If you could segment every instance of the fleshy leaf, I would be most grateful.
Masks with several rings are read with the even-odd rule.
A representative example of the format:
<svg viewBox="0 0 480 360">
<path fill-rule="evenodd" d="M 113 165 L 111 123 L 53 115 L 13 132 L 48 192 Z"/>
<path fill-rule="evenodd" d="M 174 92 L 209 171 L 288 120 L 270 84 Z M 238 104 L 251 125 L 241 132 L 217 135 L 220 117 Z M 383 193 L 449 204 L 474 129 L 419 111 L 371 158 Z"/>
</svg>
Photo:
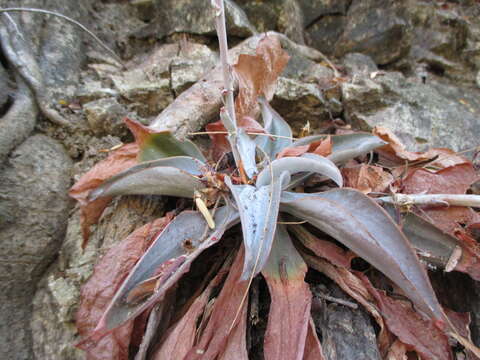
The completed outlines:
<svg viewBox="0 0 480 360">
<path fill-rule="evenodd" d="M 239 210 L 245 247 L 245 262 L 241 280 L 246 280 L 260 272 L 263 268 L 268 258 L 274 237 L 279 207 L 283 179 L 287 176 L 284 172 L 280 177 L 277 177 L 273 184 L 264 186 L 258 188 L 248 185 L 233 185 L 228 177 L 225 182 L 232 192 Z"/>
<path fill-rule="evenodd" d="M 99 339 L 114 329 L 140 314 L 145 309 L 162 299 L 168 289 L 176 283 L 182 275 L 188 271 L 193 260 L 206 249 L 218 242 L 226 229 L 230 227 L 238 221 L 238 215 L 233 208 L 225 207 L 217 209 L 215 216 L 216 227 L 215 231 L 209 231 L 203 216 L 199 212 L 186 211 L 177 216 L 156 239 L 142 257 L 131 272 L 113 298 L 93 334 L 86 341 Z M 130 303 L 126 301 L 128 294 L 140 283 L 152 277 L 160 266 L 166 262 L 175 263 L 176 267 L 162 278 L 161 286 L 147 299 L 142 299 L 136 303 Z M 188 245 L 184 242 L 188 241 Z"/>
<path fill-rule="evenodd" d="M 271 169 L 267 165 L 259 174 L 256 181 L 257 187 L 263 186 L 269 184 L 272 178 L 276 179 L 282 172 L 287 171 L 292 175 L 299 172 L 313 172 L 322 174 L 330 178 L 341 187 L 343 183 L 342 175 L 336 165 L 328 159 L 318 155 L 312 154 L 304 154 L 301 158 L 287 157 L 274 160 L 271 164 Z"/>
<path fill-rule="evenodd" d="M 80 178 L 70 190 L 68 194 L 79 202 L 81 211 L 81 216 L 80 220 L 81 224 L 83 238 L 82 249 L 86 246 L 90 232 L 90 226 L 97 223 L 104 210 L 107 206 L 111 199 L 107 198 L 99 199 L 95 201 L 88 201 L 87 198 L 91 190 L 97 187 L 109 178 L 137 164 L 137 156 L 139 149 L 137 145 L 133 143 L 125 145 L 111 153 L 107 158 L 97 164 Z"/>
<path fill-rule="evenodd" d="M 257 169 L 255 157 L 256 155 L 256 144 L 244 130 L 240 128 L 237 132 L 238 149 L 242 162 L 243 167 L 248 177 L 251 178 L 257 173 Z"/>
<path fill-rule="evenodd" d="M 404 290 L 417 307 L 434 319 L 445 322 L 445 317 L 430 283 L 425 270 L 419 262 L 412 247 L 407 239 L 386 212 L 372 200 L 360 192 L 352 189 L 338 189 L 322 193 L 312 194 L 304 194 L 286 193 L 282 198 L 282 210 L 307 221 L 341 242 L 378 269 Z"/>
<path fill-rule="evenodd" d="M 335 163 L 342 163 L 354 158 L 365 154 L 377 148 L 386 144 L 383 140 L 376 136 L 369 133 L 357 133 L 331 136 L 332 142 L 333 142 L 332 149 L 332 154 L 327 157 Z M 302 138 L 294 142 L 291 146 L 298 146 L 307 145 L 313 142 L 324 139 L 326 135 L 314 135 Z"/>
<path fill-rule="evenodd" d="M 89 194 L 88 199 L 93 201 L 101 197 L 109 197 L 121 195 L 131 195 L 135 194 L 146 195 L 161 195 L 185 197 L 193 197 L 194 191 L 202 188 L 205 186 L 198 178 L 183 170 L 173 166 L 176 162 L 169 159 L 150 162 L 153 163 L 162 163 L 158 166 L 146 167 L 142 164 L 117 175 L 103 183 Z"/>
<path fill-rule="evenodd" d="M 264 343 L 264 356 L 266 360 L 285 359 L 291 359 L 302 360 L 310 317 L 311 295 L 308 284 L 304 280 L 307 270 L 307 266 L 292 243 L 284 225 L 279 224 L 276 231 L 274 243 L 267 262 L 262 272 L 269 288 L 271 303 Z"/>
<path fill-rule="evenodd" d="M 267 136 L 256 136 L 255 141 L 260 148 L 272 159 L 285 148 L 289 147 L 292 143 L 292 131 L 289 125 L 269 104 L 264 97 L 260 97 L 259 101 L 261 108 L 262 116 L 264 124 L 264 128 L 267 133 L 282 137 L 275 137 L 271 138 Z"/>
<path fill-rule="evenodd" d="M 87 336 L 93 331 L 111 299 L 127 275 L 158 233 L 163 230 L 170 220 L 169 216 L 154 221 L 141 227 L 108 251 L 95 266 L 93 274 L 82 288 L 80 306 L 76 316 L 76 323 L 80 336 Z M 129 321 L 98 342 L 90 345 L 86 350 L 88 359 L 102 359 L 114 357 L 118 359 L 128 360 L 128 349 L 134 321 Z"/>
<path fill-rule="evenodd" d="M 125 121 L 127 125 L 134 135 L 137 143 L 140 149 L 138 156 L 138 161 L 148 161 L 177 156 L 189 156 L 205 162 L 206 160 L 199 148 L 192 142 L 188 140 L 180 141 L 169 131 L 163 131 L 157 132 L 143 125 L 136 121 L 126 118 Z"/>
<path fill-rule="evenodd" d="M 217 357 L 228 344 L 230 336 L 235 335 L 235 327 L 243 322 L 242 317 L 248 305 L 248 301 L 244 301 L 244 295 L 249 286 L 248 281 L 241 281 L 240 277 L 242 273 L 242 269 L 244 261 L 244 247 L 242 246 L 237 255 L 232 265 L 231 269 L 220 293 L 214 301 L 212 312 L 209 321 L 198 342 L 190 351 L 184 360 L 215 360 Z"/>
</svg>

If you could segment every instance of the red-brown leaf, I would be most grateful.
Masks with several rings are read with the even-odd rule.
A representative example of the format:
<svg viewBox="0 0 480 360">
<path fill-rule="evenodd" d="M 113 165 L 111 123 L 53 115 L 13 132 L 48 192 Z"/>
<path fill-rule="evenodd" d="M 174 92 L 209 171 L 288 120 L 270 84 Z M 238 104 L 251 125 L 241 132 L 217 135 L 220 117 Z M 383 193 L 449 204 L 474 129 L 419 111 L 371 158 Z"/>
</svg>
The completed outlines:
<svg viewBox="0 0 480 360">
<path fill-rule="evenodd" d="M 344 186 L 354 188 L 366 194 L 373 192 L 384 192 L 393 181 L 393 176 L 380 167 L 364 164 L 358 165 L 360 166 L 346 167 L 342 169 L 342 174 L 344 177 Z"/>
<path fill-rule="evenodd" d="M 214 360 L 223 350 L 226 347 L 233 330 L 236 325 L 240 323 L 240 316 L 243 312 L 243 306 L 247 306 L 247 300 L 243 301 L 245 293 L 248 288 L 248 281 L 240 281 L 240 277 L 242 273 L 244 261 L 244 248 L 242 246 L 235 259 L 228 276 L 219 295 L 215 300 L 209 321 L 198 342 L 189 352 L 185 359 L 186 360 L 200 359 L 205 360 Z"/>
<path fill-rule="evenodd" d="M 397 136 L 388 129 L 381 126 L 376 126 L 372 132 L 377 136 L 389 144 L 375 150 L 380 154 L 382 158 L 393 164 L 402 164 L 406 161 L 412 162 L 417 161 L 424 161 L 436 158 L 430 165 L 442 168 L 444 168 L 468 162 L 465 158 L 458 155 L 452 150 L 443 148 L 431 149 L 426 152 L 411 152 L 406 149 L 404 144 L 399 140 Z"/>
<path fill-rule="evenodd" d="M 277 79 L 283 70 L 289 60 L 289 56 L 282 48 L 278 37 L 266 36 L 258 43 L 255 55 L 241 54 L 238 58 L 237 64 L 233 67 L 239 82 L 239 93 L 236 100 L 236 114 L 239 121 L 243 121 L 244 117 L 250 117 L 255 118 L 258 112 L 258 96 L 264 96 L 269 101 L 272 99 L 275 89 Z"/>
<path fill-rule="evenodd" d="M 282 150 L 277 156 L 277 158 L 286 157 L 297 157 L 302 155 L 305 153 L 314 153 L 318 155 L 326 157 L 332 153 L 332 148 L 333 144 L 330 136 L 329 136 L 322 140 L 313 142 L 307 145 L 302 145 L 293 147 L 289 147 Z"/>
<path fill-rule="evenodd" d="M 413 309 L 411 302 L 391 298 L 383 291 L 378 290 L 373 287 L 367 277 L 362 274 L 358 274 L 373 297 L 374 297 L 387 326 L 390 331 L 398 337 L 401 341 L 414 349 L 426 360 L 450 360 L 453 358 L 448 338 L 442 330 L 435 326 L 434 322 L 423 317 Z"/>
<path fill-rule="evenodd" d="M 299 360 L 303 359 L 304 349 L 308 329 L 312 296 L 308 285 L 304 280 L 307 270 L 307 266 L 293 244 L 284 226 L 277 226 L 274 243 L 267 263 L 262 272 L 267 283 L 271 298 L 271 302 L 264 342 L 264 356 L 266 360 L 286 359 Z"/>
<path fill-rule="evenodd" d="M 104 160 L 97 164 L 79 179 L 75 185 L 70 190 L 69 195 L 79 202 L 81 210 L 81 225 L 83 237 L 83 242 L 82 247 L 86 246 L 90 232 L 90 226 L 97 223 L 105 208 L 111 200 L 111 198 L 100 198 L 92 202 L 88 202 L 87 197 L 90 191 L 97 187 L 107 179 L 133 166 L 137 163 L 136 159 L 139 149 L 136 143 L 132 143 L 123 146 L 113 152 Z"/>
<path fill-rule="evenodd" d="M 184 359 L 185 357 L 194 345 L 197 334 L 197 328 L 198 322 L 201 316 L 205 316 L 205 309 L 209 301 L 212 291 L 220 284 L 224 277 L 227 270 L 222 268 L 217 274 L 204 291 L 194 301 L 182 318 L 169 329 L 164 341 L 153 357 L 154 360 L 160 360 L 168 358 L 175 359 Z"/>
<path fill-rule="evenodd" d="M 403 193 L 410 194 L 422 193 L 439 194 L 464 194 L 472 184 L 479 178 L 471 163 L 465 163 L 443 169 L 435 173 L 430 172 L 424 169 L 416 169 L 410 172 L 403 182 Z M 464 224 L 468 225 L 479 221 L 480 217 L 470 208 L 449 206 L 451 207 L 431 208 L 424 209 L 429 221 L 444 231 L 451 234 L 458 228 L 462 228 L 460 224 Z"/>
<path fill-rule="evenodd" d="M 80 337 L 85 337 L 92 333 L 111 299 L 130 271 L 158 233 L 169 223 L 171 217 L 163 217 L 143 226 L 108 251 L 95 266 L 93 274 L 81 290 L 81 304 L 75 318 Z M 128 359 L 128 349 L 134 323 L 133 319 L 95 343 L 90 340 L 82 341 L 78 346 L 87 351 L 87 359 Z"/>
<path fill-rule="evenodd" d="M 312 318 L 310 319 L 307 336 L 305 344 L 305 348 L 304 353 L 303 360 L 325 360 L 322 349 L 321 344 L 319 340 L 316 332 L 315 325 Z"/>
</svg>

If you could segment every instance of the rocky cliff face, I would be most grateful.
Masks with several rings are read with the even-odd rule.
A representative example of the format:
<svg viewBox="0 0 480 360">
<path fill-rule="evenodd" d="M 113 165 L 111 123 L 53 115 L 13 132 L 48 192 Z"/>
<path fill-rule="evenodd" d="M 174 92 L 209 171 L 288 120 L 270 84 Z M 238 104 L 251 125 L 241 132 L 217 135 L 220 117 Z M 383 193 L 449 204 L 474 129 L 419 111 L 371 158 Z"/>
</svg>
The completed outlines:
<svg viewBox="0 0 480 360">
<path fill-rule="evenodd" d="M 0 2 L 1 7 L 13 6 L 38 7 L 57 11 L 84 23 L 120 54 L 127 66 L 123 68 L 77 28 L 51 16 L 24 13 L 0 16 L 2 55 L 0 63 L 0 230 L 1 261 L 0 357 L 6 359 L 83 359 L 83 354 L 71 346 L 77 340 L 74 319 L 80 287 L 90 275 L 96 258 L 139 225 L 163 213 L 163 200 L 129 198 L 118 201 L 109 209 L 93 234 L 89 246 L 82 253 L 78 211 L 65 195 L 71 183 L 106 154 L 105 150 L 131 139 L 121 120 L 125 115 L 148 123 L 179 95 L 211 70 L 217 62 L 218 55 L 209 0 L 151 1 L 109 1 L 13 0 Z M 298 132 L 308 121 L 313 131 L 322 132 L 340 122 L 365 130 L 379 124 L 393 129 L 412 150 L 433 146 L 446 146 L 461 151 L 477 146 L 480 132 L 480 7 L 479 1 L 309 0 L 227 0 L 228 28 L 232 45 L 258 32 L 274 30 L 284 33 L 296 42 L 321 51 L 337 66 L 334 70 L 316 51 L 290 46 L 291 61 L 280 79 L 273 104 Z M 326 351 L 331 359 L 377 358 L 373 329 L 367 315 L 358 310 L 331 308 L 325 316 Z M 480 342 L 479 286 L 464 276 L 436 274 L 444 302 L 453 302 L 454 296 L 440 287 L 453 283 L 469 296 L 467 301 L 450 304 L 457 311 L 473 311 L 473 332 L 476 342 Z M 334 328 L 339 322 L 352 334 L 359 331 L 366 335 L 349 342 L 350 336 L 339 336 Z M 29 59 L 30 77 L 40 81 L 33 87 L 18 65 L 18 59 Z M 71 125 L 59 124 L 45 106 Z M 335 71 L 341 72 L 341 81 L 335 82 Z M 20 32 L 10 31 L 13 20 Z M 23 43 L 16 40 L 21 32 Z M 22 56 L 26 48 L 30 55 Z"/>
</svg>

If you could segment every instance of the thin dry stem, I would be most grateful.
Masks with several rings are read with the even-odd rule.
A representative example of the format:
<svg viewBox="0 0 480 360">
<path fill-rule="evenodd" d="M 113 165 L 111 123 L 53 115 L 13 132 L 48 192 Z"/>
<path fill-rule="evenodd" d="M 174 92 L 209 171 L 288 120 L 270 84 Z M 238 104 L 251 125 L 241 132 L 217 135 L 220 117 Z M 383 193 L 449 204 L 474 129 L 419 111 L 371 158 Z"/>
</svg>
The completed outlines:
<svg viewBox="0 0 480 360">
<path fill-rule="evenodd" d="M 416 205 L 445 206 L 457 206 L 480 207 L 480 195 L 446 194 L 395 194 L 391 196 L 382 197 L 375 199 L 378 201 L 397 205 L 401 206 Z"/>
</svg>

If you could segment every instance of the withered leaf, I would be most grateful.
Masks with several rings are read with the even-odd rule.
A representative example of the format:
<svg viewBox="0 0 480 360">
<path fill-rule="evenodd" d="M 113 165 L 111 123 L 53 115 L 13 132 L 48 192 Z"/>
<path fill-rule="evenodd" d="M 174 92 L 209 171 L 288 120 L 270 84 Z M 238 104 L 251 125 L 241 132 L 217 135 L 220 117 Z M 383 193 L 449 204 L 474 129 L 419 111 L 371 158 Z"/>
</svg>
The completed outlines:
<svg viewBox="0 0 480 360">
<path fill-rule="evenodd" d="M 171 217 L 165 217 L 154 221 L 138 229 L 125 239 L 108 251 L 95 266 L 93 274 L 81 290 L 81 304 L 75 318 L 80 337 L 88 336 L 92 333 L 111 299 L 127 275 L 146 250 L 155 237 L 170 221 Z M 117 359 L 128 359 L 128 349 L 134 321 L 129 321 L 99 341 L 92 343 L 88 342 L 78 344 L 82 349 L 86 350 L 88 359 L 103 359 L 113 357 Z"/>
</svg>

